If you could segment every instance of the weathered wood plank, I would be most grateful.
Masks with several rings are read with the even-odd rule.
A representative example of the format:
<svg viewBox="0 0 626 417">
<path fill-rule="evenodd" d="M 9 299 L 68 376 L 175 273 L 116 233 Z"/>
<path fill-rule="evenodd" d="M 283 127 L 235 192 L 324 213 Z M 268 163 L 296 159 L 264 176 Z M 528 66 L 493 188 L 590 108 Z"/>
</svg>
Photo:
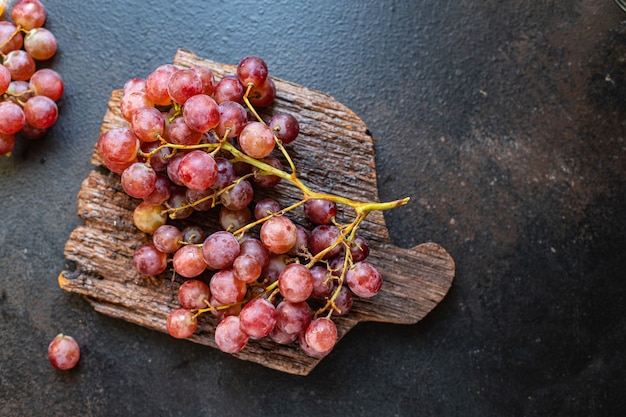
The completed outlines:
<svg viewBox="0 0 626 417">
<path fill-rule="evenodd" d="M 149 240 L 148 236 L 136 229 L 132 221 L 132 211 L 138 201 L 127 196 L 120 187 L 118 175 L 107 171 L 95 152 L 92 157 L 95 168 L 83 182 L 78 197 L 78 214 L 86 223 L 74 229 L 65 246 L 65 256 L 77 267 L 72 271 L 64 271 L 58 276 L 61 289 L 85 296 L 98 312 L 164 332 L 167 314 L 179 305 L 175 293 L 181 282 L 168 271 L 161 277 L 148 277 L 137 274 L 132 265 L 132 255 L 135 249 Z M 311 189 L 366 201 L 378 201 L 374 155 L 374 141 L 364 123 L 351 110 L 328 95 L 284 80 L 276 79 L 277 97 L 274 105 L 264 111 L 266 115 L 278 111 L 287 111 L 297 116 L 301 129 L 300 137 L 287 147 L 295 162 L 300 177 Z M 353 309 L 347 316 L 336 318 L 340 338 L 360 321 L 374 321 L 409 324 L 418 322 L 440 302 L 447 292 L 454 278 L 455 268 L 453 259 L 442 247 L 434 243 L 426 243 L 409 249 L 399 248 L 391 244 L 382 213 L 372 213 L 362 225 L 361 232 L 369 241 L 371 248 L 370 261 L 380 269 L 385 281 L 381 292 L 370 300 L 355 300 Z M 295 346 L 280 346 L 268 340 L 257 340 L 234 356 L 286 372 L 307 375 L 320 360 L 307 357 Z M 235 67 L 200 58 L 188 51 L 179 50 L 174 59 L 175 65 L 182 67 L 201 65 L 210 68 L 218 78 L 235 71 Z M 102 123 L 102 132 L 127 124 L 120 115 L 121 91 L 112 91 L 109 106 Z M 213 335 L 217 320 L 209 315 L 202 315 L 198 332 L 188 340 L 215 348 Z M 282 183 L 274 189 L 264 192 L 286 206 L 300 199 L 299 191 L 287 183 Z M 183 222 L 200 224 L 209 231 L 217 228 L 215 218 L 197 213 Z M 348 210 L 339 212 L 339 221 L 346 220 L 353 214 Z M 295 211 L 295 221 L 307 223 L 302 213 Z"/>
</svg>

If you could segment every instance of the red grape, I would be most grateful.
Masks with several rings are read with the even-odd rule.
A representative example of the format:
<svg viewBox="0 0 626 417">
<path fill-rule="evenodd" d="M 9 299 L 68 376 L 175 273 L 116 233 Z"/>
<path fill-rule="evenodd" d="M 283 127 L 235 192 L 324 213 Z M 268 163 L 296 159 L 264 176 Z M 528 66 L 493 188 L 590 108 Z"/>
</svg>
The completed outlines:
<svg viewBox="0 0 626 417">
<path fill-rule="evenodd" d="M 169 334 L 173 337 L 181 339 L 188 338 L 197 330 L 198 322 L 193 313 L 187 309 L 181 308 L 172 311 L 168 316 L 166 324 L 166 328 Z"/>
<path fill-rule="evenodd" d="M 169 79 L 172 74 L 178 70 L 173 64 L 164 64 L 155 69 L 155 70 L 146 77 L 145 86 L 145 92 L 151 101 L 160 106 L 167 106 L 172 103 L 172 99 L 169 94 L 167 88 Z"/>
<path fill-rule="evenodd" d="M 10 153 L 13 149 L 15 145 L 15 136 L 12 134 L 8 134 L 0 133 L 0 155 L 6 155 Z"/>
<path fill-rule="evenodd" d="M 225 137 L 230 138 L 238 136 L 243 128 L 247 123 L 247 112 L 239 103 L 232 101 L 226 101 L 219 104 L 218 108 L 219 114 L 219 120 L 217 126 L 215 126 L 215 131 L 221 139 L 226 134 L 226 130 L 229 129 L 228 135 Z"/>
<path fill-rule="evenodd" d="M 57 102 L 64 92 L 64 83 L 62 77 L 54 70 L 48 68 L 44 68 L 36 71 L 29 80 L 29 87 L 33 90 L 35 95 L 41 95 L 46 96 Z"/>
<path fill-rule="evenodd" d="M 219 222 L 223 229 L 227 231 L 233 231 L 237 230 L 246 225 L 251 221 L 252 215 L 249 208 L 245 207 L 241 209 L 236 210 L 232 210 L 224 206 L 223 205 L 220 209 L 218 217 L 219 218 Z"/>
<path fill-rule="evenodd" d="M 43 4 L 38 0 L 19 0 L 13 7 L 11 15 L 15 24 L 19 25 L 28 30 L 41 27 L 44 23 L 46 19 L 46 10 Z"/>
<path fill-rule="evenodd" d="M 187 199 L 186 192 L 187 189 L 183 187 L 172 186 L 172 190 L 170 196 L 165 204 L 173 211 L 169 216 L 170 218 L 175 219 L 183 219 L 188 217 L 192 215 L 194 211 L 192 207 L 190 207 Z"/>
<path fill-rule="evenodd" d="M 353 298 L 352 293 L 347 286 L 342 286 L 339 290 L 337 296 L 334 301 L 335 308 L 331 314 L 334 316 L 344 316 L 348 314 L 352 308 L 353 304 Z"/>
<path fill-rule="evenodd" d="M 206 265 L 202 256 L 202 249 L 198 246 L 190 244 L 183 246 L 176 251 L 173 257 L 173 268 L 178 274 L 186 278 L 193 278 L 198 276 L 204 272 L 206 268 Z"/>
<path fill-rule="evenodd" d="M 305 201 L 304 208 L 305 214 L 309 220 L 318 225 L 331 223 L 337 214 L 337 204 L 332 201 L 317 199 Z"/>
<path fill-rule="evenodd" d="M 277 213 L 281 210 L 280 204 L 274 199 L 270 198 L 265 198 L 258 201 L 255 205 L 254 211 L 254 215 L 257 220 L 268 216 L 269 215 Z"/>
<path fill-rule="evenodd" d="M 177 117 L 166 126 L 166 135 L 170 142 L 180 145 L 197 145 L 202 140 L 202 132 L 199 132 L 192 129 L 186 124 L 183 117 Z"/>
<path fill-rule="evenodd" d="M 133 257 L 133 263 L 138 272 L 146 275 L 156 276 L 164 272 L 167 267 L 167 255 L 152 244 L 146 244 L 135 250 Z"/>
<path fill-rule="evenodd" d="M 202 80 L 197 73 L 189 69 L 183 69 L 176 71 L 168 78 L 167 89 L 169 95 L 173 101 L 179 104 L 185 104 L 188 99 L 195 95 L 202 93 L 203 89 Z"/>
<path fill-rule="evenodd" d="M 131 122 L 133 116 L 135 112 L 142 108 L 147 107 L 151 107 L 155 104 L 148 96 L 144 91 L 131 91 L 128 95 L 124 95 L 121 100 L 120 105 L 120 109 L 122 116 L 126 121 Z"/>
<path fill-rule="evenodd" d="M 273 304 L 263 298 L 256 298 L 246 304 L 242 309 L 239 315 L 241 329 L 252 338 L 258 339 L 267 336 L 273 329 L 276 322 L 276 310 Z"/>
<path fill-rule="evenodd" d="M 273 132 L 264 123 L 254 121 L 245 125 L 238 138 L 238 142 L 243 152 L 252 157 L 258 159 L 266 157 L 271 153 L 275 146 L 275 142 Z"/>
<path fill-rule="evenodd" d="M 365 260 L 369 256 L 370 250 L 369 243 L 364 237 L 357 235 L 350 244 L 350 252 L 352 257 L 352 261 L 356 263 Z"/>
<path fill-rule="evenodd" d="M 257 86 L 261 85 L 266 81 L 268 74 L 268 69 L 264 60 L 257 56 L 247 56 L 240 61 L 237 67 L 237 77 L 241 84 L 246 87 L 250 84 Z"/>
<path fill-rule="evenodd" d="M 226 353 L 234 353 L 238 352 L 244 348 L 248 342 L 250 336 L 242 330 L 240 324 L 240 320 L 238 316 L 232 315 L 224 318 L 217 326 L 215 330 L 215 342 L 220 350 Z"/>
<path fill-rule="evenodd" d="M 4 45 L 0 49 L 1 54 L 7 54 L 11 51 L 21 49 L 23 45 L 23 36 L 21 31 L 16 32 L 17 28 L 14 24 L 8 21 L 0 21 L 0 45 Z"/>
<path fill-rule="evenodd" d="M 298 333 L 287 333 L 281 330 L 276 326 L 275 326 L 270 335 L 271 340 L 278 344 L 287 345 L 293 342 L 298 339 L 299 335 Z"/>
<path fill-rule="evenodd" d="M 225 231 L 218 231 L 208 236 L 205 240 L 202 247 L 202 251 L 205 262 L 210 269 L 218 270 L 230 267 L 240 252 L 240 244 L 232 233 Z"/>
<path fill-rule="evenodd" d="M 201 132 L 207 132 L 218 125 L 220 116 L 218 106 L 213 98 L 204 94 L 197 94 L 186 100 L 183 112 L 183 118 L 186 124 L 193 130 Z"/>
<path fill-rule="evenodd" d="M 74 338 L 70 336 L 62 334 L 56 335 L 48 346 L 48 358 L 51 364 L 56 368 L 60 370 L 68 370 L 76 366 L 80 358 L 80 347 Z"/>
<path fill-rule="evenodd" d="M 9 87 L 11 83 L 11 74 L 9 70 L 3 65 L 0 65 L 0 95 L 4 94 L 6 92 Z"/>
<path fill-rule="evenodd" d="M 50 98 L 42 95 L 40 96 L 35 96 L 29 99 L 24 106 L 23 110 L 24 112 L 26 123 L 35 128 L 40 129 L 46 129 L 52 126 L 56 122 L 58 115 L 58 108 L 55 102 Z"/>
<path fill-rule="evenodd" d="M 276 327 L 283 332 L 289 334 L 299 334 L 304 331 L 312 320 L 312 313 L 309 305 L 305 302 L 291 302 L 283 299 L 276 308 Z"/>
<path fill-rule="evenodd" d="M 227 101 L 231 101 L 239 103 L 242 99 L 245 92 L 245 90 L 241 83 L 238 80 L 236 76 L 232 75 L 225 75 L 217 84 L 214 93 L 214 97 L 217 103 L 220 104 Z"/>
<path fill-rule="evenodd" d="M 245 283 L 236 279 L 232 270 L 228 269 L 224 269 L 216 273 L 212 276 L 209 284 L 211 293 L 214 298 L 223 305 L 228 305 L 236 303 L 242 300 L 245 295 L 247 288 Z"/>
<path fill-rule="evenodd" d="M 296 242 L 294 245 L 287 253 L 291 255 L 298 256 L 306 256 L 308 253 L 308 245 L 309 235 L 310 235 L 309 231 L 302 226 L 298 224 L 296 224 L 297 235 Z"/>
<path fill-rule="evenodd" d="M 330 352 L 336 343 L 337 339 L 337 328 L 333 321 L 328 318 L 322 317 L 311 321 L 304 334 L 304 338 L 308 347 L 313 351 L 321 354 Z"/>
<path fill-rule="evenodd" d="M 270 105 L 274 100 L 276 96 L 276 89 L 274 81 L 270 78 L 267 78 L 263 84 L 256 86 L 251 89 L 248 97 L 250 102 L 253 106 L 260 107 L 265 107 Z"/>
<path fill-rule="evenodd" d="M 21 107 L 13 102 L 6 101 L 4 102 L 0 102 L 0 134 L 13 135 L 19 132 L 23 128 L 25 121 L 25 116 Z"/>
<path fill-rule="evenodd" d="M 285 144 L 290 143 L 295 140 L 298 135 L 300 130 L 298 121 L 292 114 L 280 112 L 273 115 L 268 122 L 268 126 L 273 131 L 275 136 Z"/>
<path fill-rule="evenodd" d="M 252 255 L 248 254 L 241 254 L 233 261 L 233 273 L 237 279 L 246 283 L 250 283 L 255 281 L 261 276 L 262 268 L 261 261 L 257 258 Z"/>
<path fill-rule="evenodd" d="M 136 227 L 140 230 L 146 233 L 152 233 L 160 226 L 166 223 L 167 219 L 167 215 L 165 213 L 164 207 L 160 205 L 153 205 L 143 201 L 135 209 L 133 213 L 133 220 Z"/>
<path fill-rule="evenodd" d="M 156 179 L 154 186 L 154 190 L 148 195 L 142 198 L 146 203 L 154 205 L 161 205 L 167 201 L 171 197 L 172 191 L 169 179 L 165 176 L 161 174 L 157 174 Z"/>
<path fill-rule="evenodd" d="M 108 131 L 100 136 L 97 145 L 97 149 L 106 162 L 111 162 L 120 164 L 125 163 L 132 163 L 137 157 L 137 153 L 139 150 L 139 141 L 135 134 L 126 128 L 115 128 Z"/>
<path fill-rule="evenodd" d="M 188 309 L 199 309 L 206 308 L 211 297 L 209 286 L 201 280 L 191 279 L 186 281 L 179 287 L 178 296 L 179 301 L 182 307 Z"/>
<path fill-rule="evenodd" d="M 283 254 L 275 254 L 271 253 L 269 257 L 269 262 L 267 267 L 263 270 L 262 275 L 263 280 L 267 283 L 271 283 L 277 281 L 280 275 L 285 268 L 289 264 L 290 260 L 288 256 Z"/>
<path fill-rule="evenodd" d="M 24 49 L 36 60 L 46 60 L 51 58 L 57 52 L 57 42 L 55 36 L 48 30 L 44 28 L 36 28 L 31 30 L 30 30 L 24 38 L 23 45 Z"/>
<path fill-rule="evenodd" d="M 181 159 L 177 170 L 178 176 L 183 184 L 187 187 L 194 190 L 204 190 L 210 187 L 214 182 L 217 176 L 217 164 L 210 154 L 201 150 L 193 150 L 187 154 Z"/>
<path fill-rule="evenodd" d="M 128 80 L 124 85 L 122 93 L 125 95 L 129 94 L 130 92 L 137 91 L 145 91 L 145 87 L 146 81 L 144 78 L 136 77 Z"/>
<path fill-rule="evenodd" d="M 212 186 L 213 189 L 219 190 L 231 184 L 236 178 L 233 164 L 227 159 L 222 157 L 214 157 L 217 167 L 218 172 L 217 176 Z"/>
<path fill-rule="evenodd" d="M 262 170 L 257 167 L 253 167 L 254 177 L 254 182 L 259 186 L 265 188 L 270 188 L 275 186 L 281 181 L 281 177 L 271 174 L 267 171 Z M 280 161 L 276 157 L 268 156 L 261 159 L 261 161 L 277 169 L 282 171 L 283 167 Z"/>
<path fill-rule="evenodd" d="M 190 244 L 198 245 L 202 243 L 205 239 L 206 235 L 204 231 L 200 226 L 196 225 L 189 225 L 184 228 L 181 232 L 182 236 L 182 240 Z"/>
<path fill-rule="evenodd" d="M 47 128 L 36 128 L 31 126 L 26 122 L 20 133 L 22 137 L 26 139 L 35 140 L 43 138 L 46 134 L 48 130 Z"/>
<path fill-rule="evenodd" d="M 328 297 L 331 295 L 333 287 L 333 282 L 327 268 L 319 265 L 315 265 L 310 270 L 313 280 L 313 290 L 311 296 L 312 298 L 321 299 Z"/>
<path fill-rule="evenodd" d="M 241 180 L 230 189 L 220 194 L 220 202 L 226 207 L 232 210 L 239 210 L 245 208 L 251 203 L 254 196 L 254 191 L 252 186 L 248 180 Z"/>
<path fill-rule="evenodd" d="M 8 93 L 8 100 L 18 104 L 22 103 L 34 96 L 33 91 L 30 90 L 29 82 L 23 81 L 18 81 L 12 80 L 6 92 Z"/>
<path fill-rule="evenodd" d="M 146 106 L 138 109 L 133 113 L 130 120 L 131 128 L 140 141 L 145 142 L 150 142 L 157 141 L 159 137 L 164 135 L 165 129 L 165 120 L 162 113 L 157 108 Z"/>
<path fill-rule="evenodd" d="M 271 252 L 277 254 L 287 253 L 295 244 L 297 240 L 297 230 L 294 223 L 288 218 L 284 216 L 277 216 L 269 219 L 262 224 L 260 231 L 260 238 L 264 246 Z"/>
<path fill-rule="evenodd" d="M 10 72 L 13 80 L 20 81 L 25 81 L 29 80 L 36 70 L 36 65 L 30 54 L 23 50 L 19 49 L 10 52 L 4 56 L 3 64 Z"/>
<path fill-rule="evenodd" d="M 184 186 L 184 185 L 178 174 L 178 168 L 180 163 L 182 159 L 188 152 L 177 152 L 169 158 L 169 161 L 166 167 L 167 176 L 171 180 L 173 184 L 180 186 Z"/>
<path fill-rule="evenodd" d="M 171 158 L 172 158 L 173 151 L 168 147 L 160 147 L 161 143 L 157 141 L 152 142 L 142 142 L 140 146 L 142 151 L 150 155 L 144 158 L 149 161 L 150 165 L 155 171 L 160 172 L 166 171 Z M 159 147 L 161 148 L 155 152 L 155 151 Z"/>
<path fill-rule="evenodd" d="M 312 254 L 316 255 L 332 245 L 339 239 L 341 234 L 338 228 L 333 225 L 319 225 L 312 230 L 309 239 L 309 248 Z M 325 259 L 330 259 L 341 254 L 343 250 L 343 245 L 338 244 L 323 257 Z"/>
<path fill-rule="evenodd" d="M 222 303 L 219 301 L 212 295 L 210 301 L 210 305 L 214 308 L 210 310 L 212 315 L 217 318 L 221 320 L 225 317 L 233 315 L 238 316 L 242 308 L 241 303 L 230 304 L 226 303 Z"/>
<path fill-rule="evenodd" d="M 263 269 L 267 268 L 269 264 L 270 260 L 270 255 L 268 250 L 263 245 L 260 240 L 252 237 L 247 237 L 241 242 L 240 247 L 240 255 L 247 254 L 252 256 L 258 259 Z"/>
<path fill-rule="evenodd" d="M 155 247 L 160 251 L 164 253 L 174 253 L 181 247 L 183 239 L 182 232 L 177 227 L 167 224 L 158 227 L 152 235 L 152 240 Z"/>
<path fill-rule="evenodd" d="M 349 287 L 357 296 L 367 298 L 374 296 L 379 292 L 382 286 L 382 278 L 380 272 L 370 263 L 364 261 L 355 263 L 352 268 L 347 271 L 345 278 Z"/>
<path fill-rule="evenodd" d="M 202 84 L 202 92 L 200 93 L 210 96 L 212 96 L 215 90 L 215 87 L 217 83 L 214 76 L 213 72 L 209 69 L 205 67 L 197 66 L 193 66 L 195 67 L 189 68 L 193 71 L 200 77 Z"/>
<path fill-rule="evenodd" d="M 296 303 L 305 301 L 311 296 L 313 289 L 313 279 L 311 273 L 308 268 L 301 264 L 295 263 L 286 266 L 279 276 L 278 283 L 278 287 L 282 296 L 288 301 Z"/>
</svg>

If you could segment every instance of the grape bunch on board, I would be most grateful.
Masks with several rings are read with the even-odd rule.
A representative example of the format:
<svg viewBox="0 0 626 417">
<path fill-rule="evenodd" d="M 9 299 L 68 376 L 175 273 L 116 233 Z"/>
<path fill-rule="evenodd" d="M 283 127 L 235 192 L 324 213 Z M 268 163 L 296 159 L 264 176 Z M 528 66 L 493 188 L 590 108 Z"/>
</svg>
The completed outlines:
<svg viewBox="0 0 626 417">
<path fill-rule="evenodd" d="M 9 155 L 14 148 L 17 134 L 26 139 L 41 139 L 58 119 L 58 107 L 56 103 L 62 96 L 64 89 L 64 83 L 61 76 L 54 70 L 47 68 L 37 68 L 39 64 L 53 57 L 57 50 L 57 43 L 54 33 L 43 27 L 47 16 L 45 6 L 38 0 L 19 0 L 11 10 L 12 21 L 0 21 L 0 57 L 2 61 L 0 68 L 0 155 Z"/>
<path fill-rule="evenodd" d="M 299 122 L 291 113 L 279 112 L 263 118 L 257 110 L 272 105 L 277 89 L 263 60 L 255 55 L 240 60 L 235 72 L 218 80 L 210 69 L 200 66 L 180 68 L 168 63 L 158 67 L 145 78 L 133 78 L 125 83 L 119 109 L 127 125 L 108 130 L 99 137 L 96 149 L 107 168 L 120 175 L 121 186 L 128 195 L 139 200 L 132 216 L 135 226 L 151 236 L 150 242 L 138 248 L 133 255 L 134 266 L 140 274 L 155 276 L 166 274 L 169 270 L 183 281 L 178 290 L 179 307 L 168 315 L 166 330 L 175 338 L 189 338 L 197 329 L 200 316 L 208 314 L 218 321 L 215 331 L 215 341 L 218 348 L 227 353 L 238 353 L 251 340 L 267 337 L 279 344 L 297 344 L 305 354 L 317 358 L 327 355 L 337 342 L 337 329 L 332 318 L 349 314 L 354 297 L 374 297 L 383 286 L 383 279 L 376 266 L 368 262 L 369 244 L 358 232 L 360 223 L 373 211 L 390 209 L 408 203 L 408 198 L 384 203 L 355 201 L 345 197 L 314 191 L 301 181 L 296 167 L 285 145 L 298 146 Z M 293 204 L 282 206 L 276 199 L 260 196 L 256 191 L 274 187 L 282 181 L 289 182 L 302 197 Z M 184 218 L 202 214 L 215 216 L 220 229 L 209 232 L 196 225 L 186 225 Z M 289 215 L 299 209 L 313 226 L 308 229 L 292 220 Z M 338 206 L 350 207 L 355 215 L 350 221 L 339 223 Z"/>
</svg>

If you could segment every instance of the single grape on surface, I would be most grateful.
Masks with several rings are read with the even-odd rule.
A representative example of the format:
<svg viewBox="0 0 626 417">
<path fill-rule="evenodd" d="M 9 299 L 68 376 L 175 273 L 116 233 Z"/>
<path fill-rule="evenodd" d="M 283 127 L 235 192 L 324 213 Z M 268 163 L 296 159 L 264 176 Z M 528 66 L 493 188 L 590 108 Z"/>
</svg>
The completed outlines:
<svg viewBox="0 0 626 417">
<path fill-rule="evenodd" d="M 60 370 L 68 370 L 74 368 L 77 364 L 80 358 L 80 347 L 74 338 L 70 336 L 61 333 L 54 337 L 48 347 L 48 358 L 51 364 L 56 368 Z"/>
</svg>

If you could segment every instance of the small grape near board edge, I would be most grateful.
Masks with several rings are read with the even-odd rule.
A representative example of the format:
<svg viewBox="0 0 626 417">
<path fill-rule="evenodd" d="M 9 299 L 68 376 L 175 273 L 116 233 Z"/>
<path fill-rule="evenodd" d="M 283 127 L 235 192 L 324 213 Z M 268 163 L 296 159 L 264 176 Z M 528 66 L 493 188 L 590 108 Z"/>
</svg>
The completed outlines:
<svg viewBox="0 0 626 417">
<path fill-rule="evenodd" d="M 62 77 L 55 71 L 49 68 L 38 68 L 39 65 L 53 57 L 57 50 L 57 43 L 54 33 L 43 27 L 47 16 L 45 6 L 38 0 L 18 0 L 10 11 L 12 22 L 7 20 L 0 21 L 0 57 L 2 61 L 0 68 L 0 155 L 9 155 L 14 148 L 17 136 L 30 140 L 40 139 L 45 136 L 49 128 L 55 124 L 59 114 L 57 102 L 63 94 L 64 84 Z"/>
<path fill-rule="evenodd" d="M 182 283 L 177 290 L 179 306 L 169 313 L 166 325 L 167 333 L 176 338 L 185 339 L 196 333 L 200 316 L 209 313 L 209 319 L 216 320 L 215 343 L 222 352 L 237 353 L 252 339 L 269 338 L 276 343 L 298 347 L 307 355 L 318 359 L 327 355 L 337 343 L 338 333 L 333 318 L 349 314 L 354 297 L 374 297 L 383 286 L 383 278 L 377 268 L 367 260 L 370 250 L 367 240 L 358 233 L 361 222 L 373 211 L 390 209 L 406 204 L 409 198 L 384 203 L 355 201 L 345 197 L 313 191 L 299 179 L 297 169 L 285 146 L 297 140 L 300 128 L 297 118 L 292 114 L 280 112 L 262 118 L 257 110 L 273 104 L 277 90 L 264 60 L 257 56 L 246 56 L 236 65 L 236 72 L 217 79 L 210 69 L 200 66 L 180 68 L 172 64 L 161 65 L 144 78 L 139 77 L 128 80 L 123 87 L 119 110 L 127 126 L 113 128 L 100 135 L 95 148 L 107 168 L 120 176 L 122 190 L 139 201 L 132 215 L 135 227 L 151 236 L 149 242 L 138 248 L 133 255 L 134 268 L 142 275 L 179 277 Z M 255 198 L 255 191 L 274 187 L 282 181 L 289 182 L 302 197 L 296 203 L 283 207 L 272 197 Z M 214 215 L 221 229 L 211 232 L 179 222 L 193 215 Z M 351 221 L 342 224 L 337 219 L 339 204 L 351 208 L 355 214 Z M 301 210 L 312 226 L 308 229 L 290 219 L 289 213 Z"/>
<path fill-rule="evenodd" d="M 65 371 L 74 368 L 77 364 L 80 358 L 80 348 L 75 339 L 71 336 L 60 333 L 54 337 L 48 347 L 48 358 L 51 364 L 57 369 Z"/>
</svg>

